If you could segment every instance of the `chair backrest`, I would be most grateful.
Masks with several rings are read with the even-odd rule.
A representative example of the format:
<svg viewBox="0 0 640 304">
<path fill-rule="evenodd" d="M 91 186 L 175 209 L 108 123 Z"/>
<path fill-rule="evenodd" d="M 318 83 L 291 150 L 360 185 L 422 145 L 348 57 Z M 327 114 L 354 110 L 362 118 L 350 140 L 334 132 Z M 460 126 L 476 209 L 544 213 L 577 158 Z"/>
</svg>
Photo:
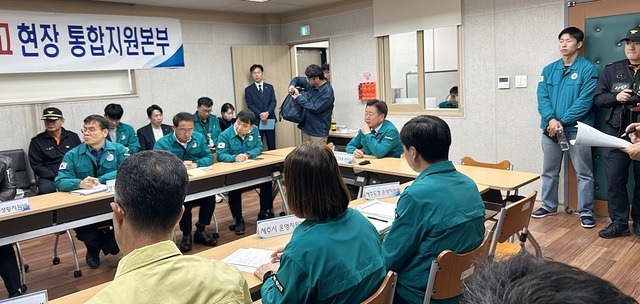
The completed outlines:
<svg viewBox="0 0 640 304">
<path fill-rule="evenodd" d="M 361 304 L 392 304 L 393 302 L 395 291 L 398 275 L 394 272 L 390 270 L 387 274 L 381 285 L 371 296 L 364 300 Z"/>
<path fill-rule="evenodd" d="M 498 169 L 511 170 L 513 169 L 513 167 L 509 160 L 504 160 L 498 163 L 491 163 L 479 162 L 475 160 L 468 156 L 466 156 L 461 159 L 461 164 L 463 165 L 467 165 L 481 167 Z"/>
<path fill-rule="evenodd" d="M 11 157 L 14 169 L 18 187 L 25 190 L 29 190 L 32 185 L 35 185 L 35 180 L 32 181 L 28 173 L 26 155 L 23 149 L 14 149 L 12 150 L 0 151 L 0 154 L 6 156 Z"/>
<path fill-rule="evenodd" d="M 537 193 L 534 191 L 533 193 L 522 199 L 506 207 L 503 207 L 500 213 L 498 220 L 495 226 L 495 230 L 492 243 L 491 245 L 490 254 L 494 255 L 497 244 L 507 241 L 511 236 L 519 232 L 524 228 L 528 228 L 531 216 L 534 206 Z"/>
<path fill-rule="evenodd" d="M 457 254 L 450 250 L 445 250 L 440 253 L 437 258 L 432 262 L 430 274 L 425 293 L 424 304 L 430 303 L 430 299 L 445 299 L 454 297 L 462 294 L 464 281 L 470 277 L 476 270 L 477 266 L 486 260 L 488 255 L 493 233 L 490 230 L 485 236 L 481 244 L 475 249 L 467 253 Z"/>
</svg>

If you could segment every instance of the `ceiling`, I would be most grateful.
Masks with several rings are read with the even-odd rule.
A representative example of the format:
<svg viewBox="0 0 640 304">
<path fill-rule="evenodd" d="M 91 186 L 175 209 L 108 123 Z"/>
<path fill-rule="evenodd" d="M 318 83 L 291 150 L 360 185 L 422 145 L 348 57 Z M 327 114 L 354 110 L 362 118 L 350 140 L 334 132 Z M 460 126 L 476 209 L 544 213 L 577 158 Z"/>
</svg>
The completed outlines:
<svg viewBox="0 0 640 304">
<path fill-rule="evenodd" d="M 189 9 L 210 10 L 223 12 L 246 13 L 254 14 L 277 15 L 288 13 L 292 13 L 301 10 L 306 10 L 315 7 L 325 8 L 331 5 L 345 0 L 269 0 L 268 2 L 260 3 L 241 0 L 89 0 L 92 1 L 119 3 L 134 5 L 142 5 Z"/>
</svg>

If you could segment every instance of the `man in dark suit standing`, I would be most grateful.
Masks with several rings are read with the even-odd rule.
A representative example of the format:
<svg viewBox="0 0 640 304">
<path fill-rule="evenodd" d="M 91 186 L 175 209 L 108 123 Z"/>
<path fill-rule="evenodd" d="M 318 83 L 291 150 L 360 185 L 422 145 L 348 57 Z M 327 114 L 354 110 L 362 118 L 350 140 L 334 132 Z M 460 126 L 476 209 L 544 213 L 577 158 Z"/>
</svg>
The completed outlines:
<svg viewBox="0 0 640 304">
<path fill-rule="evenodd" d="M 263 82 L 263 66 L 259 64 L 255 64 L 250 67 L 250 70 L 254 83 L 245 88 L 245 98 L 248 108 L 255 114 L 256 118 L 254 124 L 259 127 L 261 137 L 266 139 L 267 147 L 268 150 L 273 150 L 276 148 L 275 141 L 275 129 L 267 130 L 263 129 L 263 126 L 267 124 L 267 119 L 276 119 L 275 113 L 276 101 L 273 85 Z"/>
<path fill-rule="evenodd" d="M 137 130 L 138 141 L 139 141 L 141 147 L 140 150 L 153 150 L 154 145 L 157 140 L 168 134 L 172 132 L 172 127 L 169 125 L 163 124 L 163 112 L 162 108 L 154 104 L 147 108 L 147 112 L 148 118 L 150 122 L 148 125 L 144 126 Z"/>
</svg>

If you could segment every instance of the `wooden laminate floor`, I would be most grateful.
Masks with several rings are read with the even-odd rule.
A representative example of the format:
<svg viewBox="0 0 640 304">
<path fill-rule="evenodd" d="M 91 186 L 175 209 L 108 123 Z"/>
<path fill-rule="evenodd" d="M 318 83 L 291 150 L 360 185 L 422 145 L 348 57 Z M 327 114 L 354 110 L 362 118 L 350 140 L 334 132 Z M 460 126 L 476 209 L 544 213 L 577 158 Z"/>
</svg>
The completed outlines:
<svg viewBox="0 0 640 304">
<path fill-rule="evenodd" d="M 581 228 L 577 214 L 569 215 L 561 212 L 556 216 L 531 220 L 530 231 L 542 248 L 543 255 L 548 258 L 573 265 L 612 282 L 624 292 L 640 300 L 640 240 L 635 235 L 609 240 L 599 238 L 597 233 L 609 223 L 608 218 L 596 217 L 597 226 L 593 229 Z M 102 263 L 99 269 L 90 269 L 84 261 L 85 249 L 81 242 L 76 241 L 83 277 L 73 278 L 74 265 L 67 238 L 61 238 L 59 249 L 61 261 L 60 265 L 52 265 L 51 261 L 54 236 L 46 236 L 21 243 L 26 260 L 30 267 L 27 277 L 28 292 L 48 289 L 49 298 L 52 299 L 111 280 L 114 276 L 118 261 L 122 255 L 102 257 Z M 244 192 L 243 212 L 247 227 L 246 234 L 255 233 L 255 222 L 259 208 L 258 199 L 255 191 Z M 218 203 L 215 213 L 219 221 L 220 243 L 225 243 L 240 238 L 226 228 L 232 223 L 229 208 L 223 203 Z M 281 211 L 281 200 L 278 196 L 273 204 L 277 213 Z M 195 243 L 192 254 L 209 248 Z M 3 287 L 0 291 L 0 300 L 8 296 Z M 181 241 L 181 232 L 176 228 L 178 241 Z M 213 233 L 213 226 L 208 226 L 207 233 Z M 193 211 L 195 221 L 197 220 L 197 211 Z M 533 253 L 533 248 L 528 244 L 529 251 Z"/>
</svg>

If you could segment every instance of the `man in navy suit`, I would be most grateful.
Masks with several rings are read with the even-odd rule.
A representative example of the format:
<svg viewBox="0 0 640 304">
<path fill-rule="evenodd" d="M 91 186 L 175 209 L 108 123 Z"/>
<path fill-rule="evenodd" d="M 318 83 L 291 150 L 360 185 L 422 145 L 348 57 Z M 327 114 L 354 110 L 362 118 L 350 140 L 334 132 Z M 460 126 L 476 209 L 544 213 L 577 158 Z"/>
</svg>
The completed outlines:
<svg viewBox="0 0 640 304">
<path fill-rule="evenodd" d="M 141 148 L 140 150 L 153 150 L 156 141 L 162 137 L 172 132 L 172 127 L 169 125 L 163 124 L 163 112 L 162 108 L 154 104 L 147 108 L 147 112 L 148 118 L 150 122 L 148 125 L 144 126 L 137 130 L 137 134 L 138 138 Z"/>
<path fill-rule="evenodd" d="M 272 130 L 262 130 L 261 125 L 266 124 L 268 119 L 276 119 L 275 113 L 276 101 L 273 85 L 263 82 L 263 66 L 259 64 L 255 64 L 250 67 L 250 70 L 254 83 L 245 88 L 245 98 L 248 108 L 255 114 L 256 118 L 254 124 L 259 127 L 261 137 L 266 139 L 267 147 L 268 150 L 272 150 L 276 148 L 275 141 L 275 128 Z"/>
</svg>

